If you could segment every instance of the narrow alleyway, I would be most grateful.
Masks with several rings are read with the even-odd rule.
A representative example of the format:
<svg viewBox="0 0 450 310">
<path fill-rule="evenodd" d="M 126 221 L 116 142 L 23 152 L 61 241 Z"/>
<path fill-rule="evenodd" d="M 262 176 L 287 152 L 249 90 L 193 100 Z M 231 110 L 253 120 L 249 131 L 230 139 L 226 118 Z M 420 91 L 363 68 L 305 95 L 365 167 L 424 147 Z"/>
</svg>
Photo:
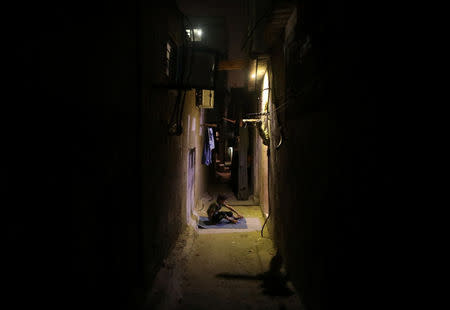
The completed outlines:
<svg viewBox="0 0 450 310">
<path fill-rule="evenodd" d="M 415 32 L 402 19 L 411 15 L 422 25 L 421 16 L 392 11 L 392 3 L 357 1 L 291 0 L 187 0 L 137 1 L 60 1 L 53 3 L 16 1 L 4 11 L 11 21 L 6 23 L 8 62 L 5 113 L 6 156 L 5 165 L 7 246 L 6 309 L 50 308 L 53 302 L 56 309 L 137 310 L 230 310 L 249 309 L 354 310 L 382 309 L 391 306 L 389 288 L 397 296 L 401 268 L 408 262 L 397 255 L 407 234 L 394 214 L 410 204 L 399 198 L 402 166 L 415 173 L 417 167 L 406 162 L 415 154 L 404 156 L 400 151 L 422 121 L 405 115 L 412 107 L 401 87 L 403 63 L 414 69 L 418 60 L 404 61 L 413 53 L 396 50 L 396 44 Z M 227 203 L 244 216 L 234 227 L 207 227 L 206 210 L 224 192 Z M 386 15 L 395 16 L 398 32 L 388 22 Z M 409 118 L 417 121 L 414 127 L 401 123 Z M 401 210 L 401 220 L 410 214 Z M 390 90 L 402 90 L 391 96 Z"/>
<path fill-rule="evenodd" d="M 222 233 L 212 230 L 200 230 L 188 258 L 186 271 L 182 277 L 181 290 L 182 297 L 179 301 L 179 309 L 301 309 L 299 299 L 290 283 L 285 283 L 284 272 L 277 273 L 277 265 L 276 250 L 266 231 L 263 238 L 260 234 L 260 230 Z M 247 219 L 257 218 L 262 226 L 263 220 L 259 206 L 235 206 L 233 207 Z M 201 212 L 200 211 L 199 216 L 207 215 Z"/>
</svg>

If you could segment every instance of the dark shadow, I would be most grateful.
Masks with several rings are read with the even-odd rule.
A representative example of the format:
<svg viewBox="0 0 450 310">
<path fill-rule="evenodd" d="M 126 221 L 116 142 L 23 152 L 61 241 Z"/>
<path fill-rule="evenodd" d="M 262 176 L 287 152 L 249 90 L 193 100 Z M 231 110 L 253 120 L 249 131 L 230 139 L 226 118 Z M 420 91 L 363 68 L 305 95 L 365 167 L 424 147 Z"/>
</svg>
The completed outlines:
<svg viewBox="0 0 450 310">
<path fill-rule="evenodd" d="M 271 259 L 269 271 L 261 274 L 253 275 L 238 274 L 226 273 L 220 273 L 216 275 L 216 277 L 233 280 L 243 280 L 258 281 L 262 281 L 261 287 L 263 288 L 263 295 L 288 297 L 294 294 L 292 290 L 287 287 L 288 278 L 281 272 L 282 260 L 281 256 L 278 251 L 277 254 Z"/>
<path fill-rule="evenodd" d="M 234 274 L 230 273 L 220 273 L 216 275 L 216 277 L 233 280 L 233 279 L 244 280 L 262 280 L 263 278 L 263 274 L 253 275 Z"/>
</svg>

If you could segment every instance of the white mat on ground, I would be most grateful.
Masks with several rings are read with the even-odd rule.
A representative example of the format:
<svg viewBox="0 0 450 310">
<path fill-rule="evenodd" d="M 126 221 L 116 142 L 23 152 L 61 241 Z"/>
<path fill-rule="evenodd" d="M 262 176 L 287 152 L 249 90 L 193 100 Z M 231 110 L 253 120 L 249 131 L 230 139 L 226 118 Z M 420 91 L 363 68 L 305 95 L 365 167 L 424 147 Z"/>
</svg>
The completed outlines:
<svg viewBox="0 0 450 310">
<path fill-rule="evenodd" d="M 222 233 L 238 233 L 256 231 L 260 231 L 262 227 L 261 220 L 260 218 L 245 217 L 246 221 L 247 228 L 243 229 L 237 229 L 233 228 L 233 229 L 220 228 L 214 229 L 215 228 L 201 229 L 199 227 L 198 232 L 199 234 L 203 234 Z"/>
</svg>

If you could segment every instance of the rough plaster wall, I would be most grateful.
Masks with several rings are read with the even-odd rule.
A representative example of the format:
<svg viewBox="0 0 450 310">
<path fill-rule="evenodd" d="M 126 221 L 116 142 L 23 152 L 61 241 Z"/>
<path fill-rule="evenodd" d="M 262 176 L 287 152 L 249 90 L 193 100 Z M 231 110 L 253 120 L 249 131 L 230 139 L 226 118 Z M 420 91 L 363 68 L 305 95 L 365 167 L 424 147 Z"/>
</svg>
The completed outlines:
<svg viewBox="0 0 450 310">
<path fill-rule="evenodd" d="M 260 199 L 260 204 L 262 211 L 266 214 L 268 214 L 270 206 L 269 201 L 269 189 L 268 184 L 269 170 L 268 172 L 269 166 L 269 160 L 267 156 L 267 152 L 268 146 L 262 144 L 260 139 L 260 166 L 259 170 L 260 174 L 260 191 L 259 195 Z"/>
<path fill-rule="evenodd" d="M 205 114 L 203 108 L 199 113 L 197 120 L 197 125 L 198 143 L 197 155 L 196 162 L 197 168 L 196 175 L 202 175 L 204 176 L 198 179 L 198 183 L 196 187 L 196 203 L 199 203 L 199 200 L 204 196 L 207 191 L 208 175 L 208 169 L 205 165 L 201 164 L 203 152 L 204 144 L 204 140 L 205 127 L 203 126 Z"/>
<path fill-rule="evenodd" d="M 9 119 L 8 150 L 12 152 L 7 161 L 8 181 L 14 202 L 6 210 L 8 241 L 5 251 L 8 264 L 6 279 L 13 308 L 27 308 L 24 303 L 43 304 L 48 308 L 57 303 L 57 308 L 78 309 L 89 307 L 100 309 L 136 309 L 143 302 L 145 289 L 151 281 L 153 273 L 167 254 L 182 227 L 181 217 L 185 188 L 181 186 L 183 158 L 181 137 L 167 138 L 168 94 L 152 88 L 153 79 L 161 70 L 160 40 L 167 31 L 167 10 L 148 1 L 91 2 L 82 0 L 53 3 L 12 3 L 8 14 L 11 19 L 11 39 L 8 77 L 16 84 L 10 88 L 12 113 Z M 166 1 L 164 5 L 172 7 L 175 1 Z"/>
<path fill-rule="evenodd" d="M 254 197 L 255 203 L 259 204 L 261 199 L 259 198 L 261 197 L 260 192 L 261 188 L 260 183 L 261 183 L 260 176 L 260 172 L 261 148 L 261 144 L 259 135 L 256 129 L 257 128 L 253 128 L 256 137 L 255 142 L 253 145 L 254 151 L 253 150 L 254 156 L 253 170 L 254 186 Z"/>
<path fill-rule="evenodd" d="M 12 296 L 11 308 L 29 308 L 22 303 L 44 304 L 51 309 L 54 302 L 59 307 L 80 309 L 88 304 L 97 309 L 118 307 L 131 308 L 133 288 L 142 286 L 141 277 L 139 217 L 140 213 L 140 166 L 138 150 L 138 137 L 140 102 L 137 61 L 136 1 L 109 2 L 68 1 L 55 3 L 10 3 L 16 7 L 6 10 L 11 21 L 9 35 L 15 39 L 8 49 L 12 52 L 8 60 L 12 68 L 10 77 L 15 83 L 11 105 L 17 114 L 10 118 L 9 137 L 16 141 L 12 149 L 14 154 L 7 163 L 11 168 L 11 181 L 20 186 L 13 196 L 15 204 L 9 205 L 5 219 L 16 232 L 10 241 L 15 247 L 5 249 L 12 282 L 6 286 L 17 289 Z"/>
<path fill-rule="evenodd" d="M 273 51 L 270 67 L 271 77 L 271 96 L 272 104 L 269 111 L 273 111 L 270 124 L 271 128 L 270 152 L 269 165 L 270 172 L 269 185 L 269 200 L 271 207 L 271 217 L 268 222 L 268 227 L 277 244 L 281 244 L 285 238 L 281 232 L 282 230 L 280 225 L 276 225 L 276 223 L 282 223 L 283 219 L 280 215 L 280 208 L 282 208 L 282 203 L 286 203 L 285 198 L 281 196 L 283 193 L 282 188 L 291 186 L 292 181 L 288 181 L 284 173 L 289 171 L 279 163 L 287 163 L 287 151 L 285 138 L 282 134 L 285 124 L 285 114 L 286 108 L 281 106 L 286 104 L 285 85 L 285 71 L 284 50 L 280 41 L 277 46 Z M 276 147 L 281 140 L 280 148 L 276 151 Z"/>
<path fill-rule="evenodd" d="M 185 167 L 187 167 L 187 163 L 188 153 L 190 149 L 195 148 L 196 155 L 195 164 L 195 182 L 194 205 L 195 206 L 204 194 L 206 192 L 208 172 L 208 167 L 202 164 L 202 160 L 204 141 L 204 127 L 200 125 L 201 113 L 204 113 L 204 110 L 197 107 L 195 103 L 195 90 L 191 90 L 187 91 L 185 107 L 185 114 L 183 122 L 184 133 L 183 131 L 184 141 L 182 155 Z M 184 188 L 187 188 L 186 179 L 187 181 L 187 169 L 184 172 Z M 184 206 L 186 206 L 186 194 L 184 200 Z M 184 209 L 184 214 L 186 214 L 186 209 Z"/>
<path fill-rule="evenodd" d="M 195 183 L 196 181 L 195 192 L 195 204 L 201 203 L 200 201 L 207 191 L 208 177 L 210 168 L 202 164 L 203 150 L 204 147 L 205 127 L 201 125 L 201 121 L 204 120 L 204 116 L 205 112 L 204 109 L 197 109 L 194 102 L 191 106 L 192 111 L 192 115 L 194 115 L 196 120 L 195 131 L 191 132 L 195 137 L 196 157 L 196 170 L 195 172 L 196 176 Z"/>
<path fill-rule="evenodd" d="M 177 92 L 151 87 L 153 83 L 162 80 L 161 75 L 164 71 L 160 60 L 165 53 L 164 49 L 167 38 L 167 17 L 170 11 L 160 8 L 156 9 L 149 7 L 147 12 L 150 16 L 143 32 L 143 54 L 149 56 L 144 58 L 144 98 L 148 98 L 144 105 L 143 114 L 143 130 L 142 139 L 144 155 L 143 173 L 143 212 L 142 216 L 145 271 L 145 279 L 147 287 L 151 284 L 154 276 L 187 223 L 186 217 L 187 162 L 189 149 L 196 148 L 196 200 L 205 187 L 205 171 L 201 166 L 201 156 L 203 137 L 198 134 L 199 126 L 200 112 L 195 105 L 195 99 L 193 90 L 187 92 L 182 121 L 183 133 L 179 136 L 168 136 L 167 127 L 176 100 Z M 195 131 L 192 131 L 192 123 L 195 118 Z"/>
<path fill-rule="evenodd" d="M 175 97 L 166 90 L 153 88 L 152 83 L 160 80 L 163 69 L 161 61 L 168 28 L 167 21 L 169 9 L 160 7 L 156 8 L 146 1 L 139 13 L 142 17 L 141 23 L 137 23 L 136 3 L 130 3 L 126 6 L 99 6 L 88 20 L 79 20 L 67 39 L 73 61 L 67 69 L 72 73 L 68 80 L 74 82 L 61 97 L 72 105 L 70 111 L 74 126 L 68 149 L 71 177 L 69 181 L 73 206 L 72 210 L 74 233 L 73 265 L 74 284 L 77 294 L 75 304 L 92 303 L 100 309 L 106 308 L 133 309 L 143 302 L 145 291 L 151 284 L 154 275 L 175 242 L 184 225 L 187 150 L 186 131 L 182 136 L 168 137 L 167 124 Z M 186 104 L 183 125 L 187 124 L 186 117 L 189 112 L 199 121 L 198 112 L 191 101 Z M 197 135 L 194 145 L 198 150 L 202 137 Z M 68 77 L 65 72 L 58 77 Z M 143 27 L 137 32 L 136 25 Z M 201 179 L 197 184 L 205 184 Z M 60 73 L 60 67 L 54 69 Z"/>
<path fill-rule="evenodd" d="M 255 132 L 256 140 L 253 144 L 254 154 L 254 171 L 253 175 L 255 184 L 255 195 L 256 201 L 260 206 L 263 213 L 268 214 L 270 206 L 269 197 L 269 191 L 270 189 L 268 184 L 269 172 L 269 159 L 267 155 L 268 146 L 264 145 L 258 131 L 255 126 L 254 130 Z M 262 88 L 262 82 L 257 87 L 256 97 L 260 97 Z M 261 111 L 261 105 L 259 99 L 258 102 L 254 108 L 257 111 Z M 271 100 L 269 97 L 269 102 Z"/>
<path fill-rule="evenodd" d="M 58 166 L 65 174 L 58 180 L 70 188 L 70 201 L 72 205 L 72 266 L 74 291 L 78 294 L 73 303 L 90 302 L 94 305 L 114 305 L 127 306 L 134 287 L 139 286 L 139 226 L 138 222 L 140 206 L 137 143 L 139 95 L 137 89 L 136 42 L 136 11 L 135 2 L 116 6 L 112 3 L 104 6 L 98 5 L 89 6 L 89 14 L 82 6 L 66 11 L 72 18 L 66 18 L 63 35 L 67 44 L 64 48 L 65 65 L 59 68 L 50 56 L 45 67 L 46 72 L 57 71 L 49 74 L 49 81 L 62 80 L 63 91 L 59 100 L 60 107 L 70 106 L 67 113 L 55 117 L 67 116 L 66 121 L 71 125 L 70 134 L 58 143 L 59 147 L 70 146 Z M 53 88 L 49 82 L 49 91 Z M 55 229 L 54 234 L 60 233 Z"/>
<path fill-rule="evenodd" d="M 273 215 L 271 227 L 291 278 L 303 297 L 304 304 L 310 309 L 360 309 L 366 307 L 369 281 L 372 260 L 366 256 L 367 242 L 363 236 L 363 226 L 369 223 L 368 214 L 374 207 L 376 180 L 370 176 L 375 174 L 375 114 L 374 101 L 367 92 L 368 73 L 363 70 L 365 62 L 361 62 L 359 40 L 345 35 L 356 33 L 344 27 L 337 15 L 341 10 L 337 8 L 335 18 L 328 18 L 329 25 L 321 24 L 320 20 L 326 13 L 318 7 L 304 14 L 310 18 L 310 24 L 298 26 L 300 31 L 311 36 L 312 48 L 303 59 L 301 64 L 290 65 L 292 70 L 286 74 L 286 85 L 298 91 L 319 77 L 320 82 L 305 94 L 294 99 L 280 115 L 285 135 L 284 143 L 279 151 L 274 150 L 273 140 L 271 148 L 271 171 L 270 198 Z M 274 79 L 280 79 L 277 84 L 282 84 L 282 54 L 273 51 Z"/>
<path fill-rule="evenodd" d="M 142 79 L 144 98 L 144 103 L 142 115 L 142 124 L 143 132 L 141 137 L 143 160 L 142 192 L 143 196 L 142 209 L 142 238 L 144 269 L 144 280 L 148 289 L 150 281 L 156 272 L 159 265 L 169 250 L 172 239 L 176 239 L 177 231 L 172 231 L 178 227 L 168 227 L 170 211 L 180 209 L 181 205 L 171 201 L 173 207 L 166 210 L 167 197 L 165 192 L 160 188 L 168 185 L 168 176 L 177 178 L 176 171 L 168 163 L 166 156 L 172 148 L 172 160 L 176 160 L 175 156 L 179 154 L 173 139 L 169 139 L 167 132 L 167 119 L 169 115 L 169 102 L 173 102 L 173 98 L 167 90 L 152 88 L 152 83 L 159 82 L 163 71 L 161 62 L 155 60 L 163 54 L 165 35 L 168 31 L 167 19 L 168 15 L 167 10 L 161 9 L 153 11 L 152 6 L 144 6 L 142 16 L 150 16 L 143 25 L 142 36 L 142 54 L 149 57 L 143 57 Z M 179 220 L 177 216 L 174 221 Z M 155 31 L 159 27 L 159 31 Z"/>
</svg>

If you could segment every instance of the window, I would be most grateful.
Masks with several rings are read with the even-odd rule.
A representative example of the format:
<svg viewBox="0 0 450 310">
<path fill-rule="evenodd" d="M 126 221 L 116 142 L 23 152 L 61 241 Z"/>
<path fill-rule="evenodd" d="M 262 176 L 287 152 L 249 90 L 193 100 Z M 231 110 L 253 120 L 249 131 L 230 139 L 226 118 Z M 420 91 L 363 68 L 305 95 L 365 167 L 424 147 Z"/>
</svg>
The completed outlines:
<svg viewBox="0 0 450 310">
<path fill-rule="evenodd" d="M 202 29 L 198 28 L 193 28 L 195 29 L 186 29 L 187 36 L 190 41 L 200 42 L 202 40 L 202 36 L 203 34 Z"/>
<path fill-rule="evenodd" d="M 171 82 L 175 82 L 176 81 L 177 67 L 177 58 L 176 47 L 175 43 L 171 40 L 169 39 L 166 44 L 166 48 L 165 65 L 166 63 L 165 69 L 165 73 Z"/>
<path fill-rule="evenodd" d="M 171 42 L 167 42 L 166 59 L 166 74 L 169 78 L 170 74 L 170 67 L 171 59 L 172 47 L 170 43 Z"/>
</svg>

